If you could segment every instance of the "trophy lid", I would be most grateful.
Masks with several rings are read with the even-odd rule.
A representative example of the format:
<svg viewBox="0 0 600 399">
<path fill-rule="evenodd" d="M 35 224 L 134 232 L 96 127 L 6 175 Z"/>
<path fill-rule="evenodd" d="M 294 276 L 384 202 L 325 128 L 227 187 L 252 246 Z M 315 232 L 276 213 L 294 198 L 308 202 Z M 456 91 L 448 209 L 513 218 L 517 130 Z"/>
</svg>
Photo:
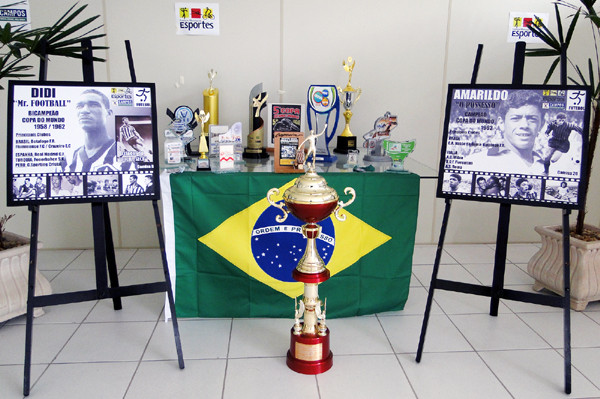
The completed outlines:
<svg viewBox="0 0 600 399">
<path fill-rule="evenodd" d="M 328 186 L 326 180 L 315 172 L 311 168 L 303 175 L 297 178 L 295 184 L 284 192 L 283 198 L 286 203 L 299 204 L 323 204 L 338 201 L 339 197 L 335 189 Z"/>
</svg>

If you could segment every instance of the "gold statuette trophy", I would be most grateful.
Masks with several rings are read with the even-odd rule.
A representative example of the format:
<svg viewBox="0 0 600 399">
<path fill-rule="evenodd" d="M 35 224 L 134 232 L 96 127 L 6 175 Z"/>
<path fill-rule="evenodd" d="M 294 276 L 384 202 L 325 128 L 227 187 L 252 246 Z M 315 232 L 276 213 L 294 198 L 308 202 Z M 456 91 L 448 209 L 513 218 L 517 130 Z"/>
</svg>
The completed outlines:
<svg viewBox="0 0 600 399">
<path fill-rule="evenodd" d="M 295 184 L 283 193 L 283 203 L 272 201 L 271 196 L 280 194 L 276 187 L 268 191 L 267 199 L 269 203 L 283 211 L 283 216 L 278 215 L 275 220 L 282 224 L 290 213 L 305 223 L 302 227 L 302 232 L 307 241 L 304 255 L 292 273 L 292 277 L 297 281 L 304 283 L 304 294 L 302 300 L 295 306 L 295 323 L 291 331 L 291 344 L 287 356 L 287 366 L 297 372 L 305 374 L 320 374 L 330 369 L 333 363 L 333 355 L 330 349 L 329 330 L 326 325 L 326 300 L 323 310 L 318 294 L 318 284 L 329 279 L 330 273 L 317 250 L 316 241 L 322 229 L 317 223 L 326 219 L 333 213 L 338 220 L 344 221 L 347 216 L 338 214 L 340 210 L 355 200 L 355 190 L 346 186 L 344 193 L 353 197 L 346 203 L 340 201 L 337 192 L 326 184 L 326 180 L 315 172 L 314 156 L 312 162 L 305 166 L 305 174 L 297 178 Z"/>
<path fill-rule="evenodd" d="M 219 90 L 213 86 L 213 81 L 217 74 L 217 72 L 212 69 L 208 72 L 208 76 L 210 84 L 209 88 L 205 89 L 203 92 L 204 112 L 209 116 L 208 123 L 206 123 L 202 131 L 204 133 L 208 134 L 210 125 L 219 125 L 219 114 L 218 110 L 219 106 Z"/>
<path fill-rule="evenodd" d="M 357 137 L 352 134 L 350 130 L 350 120 L 353 114 L 351 110 L 353 106 L 358 100 L 362 92 L 360 88 L 353 88 L 351 84 L 352 74 L 355 65 L 355 61 L 352 57 L 348 57 L 347 61 L 343 61 L 344 70 L 349 73 L 348 85 L 342 90 L 339 86 L 338 89 L 340 100 L 346 110 L 343 113 L 345 120 L 345 127 L 343 131 L 337 139 L 337 145 L 333 152 L 347 155 L 349 151 L 357 150 Z"/>
<path fill-rule="evenodd" d="M 210 114 L 204 112 L 206 111 L 202 110 L 194 114 L 195 120 L 200 124 L 201 128 L 199 140 L 199 147 L 198 151 L 200 155 L 197 161 L 197 170 L 210 170 L 210 161 L 206 154 L 209 152 L 207 140 L 207 134 L 204 129 L 205 124 L 210 119 Z"/>
</svg>

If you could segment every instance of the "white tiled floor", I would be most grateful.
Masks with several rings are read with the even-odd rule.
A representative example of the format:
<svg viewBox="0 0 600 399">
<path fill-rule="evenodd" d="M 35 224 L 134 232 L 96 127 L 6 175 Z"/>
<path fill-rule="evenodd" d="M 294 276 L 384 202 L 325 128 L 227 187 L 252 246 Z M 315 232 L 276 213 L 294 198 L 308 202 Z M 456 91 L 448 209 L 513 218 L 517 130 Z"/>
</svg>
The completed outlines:
<svg viewBox="0 0 600 399">
<path fill-rule="evenodd" d="M 436 246 L 416 246 L 410 294 L 405 310 L 353 318 L 329 320 L 334 367 L 326 373 L 315 376 L 300 375 L 288 369 L 285 362 L 292 319 L 179 319 L 180 330 L 186 366 L 183 371 L 178 368 L 171 324 L 162 320 L 163 294 L 123 298 L 123 310 L 114 311 L 109 300 L 48 307 L 45 315 L 34 320 L 32 382 L 31 398 L 262 398 L 462 398 L 600 398 L 600 302 L 592 304 L 583 312 L 572 312 L 572 395 L 563 394 L 563 365 L 562 314 L 560 309 L 502 300 L 498 317 L 489 317 L 489 298 L 436 290 L 422 362 L 417 364 L 415 358 Z M 55 292 L 95 288 L 92 251 L 62 251 L 42 250 L 39 255 L 39 268 L 50 280 Z M 447 245 L 442 260 L 440 278 L 490 285 L 494 250 L 494 245 Z M 0 398 L 21 398 L 24 346 L 24 316 L 0 324 Z M 158 250 L 117 250 L 121 284 L 160 281 L 162 273 Z M 532 279 L 525 273 L 527 260 L 537 249 L 537 245 L 515 244 L 509 246 L 505 284 L 508 288 L 531 291 Z"/>
</svg>

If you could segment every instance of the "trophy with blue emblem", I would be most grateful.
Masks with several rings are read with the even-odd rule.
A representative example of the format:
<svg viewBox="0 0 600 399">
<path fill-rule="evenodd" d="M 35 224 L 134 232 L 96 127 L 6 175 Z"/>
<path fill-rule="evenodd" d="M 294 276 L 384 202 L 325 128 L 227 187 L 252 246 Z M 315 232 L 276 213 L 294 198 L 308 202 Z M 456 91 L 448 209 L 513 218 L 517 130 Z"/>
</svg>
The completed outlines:
<svg viewBox="0 0 600 399">
<path fill-rule="evenodd" d="M 316 141 L 316 162 L 323 162 L 328 163 L 335 162 L 337 157 L 330 152 L 329 145 L 336 132 L 339 117 L 340 105 L 338 93 L 335 85 L 311 85 L 308 90 L 307 97 L 307 115 L 309 131 L 312 130 L 319 131 L 320 126 L 334 126 L 330 130 L 325 132 L 324 137 Z M 330 117 L 333 117 L 333 121 L 330 121 Z M 313 128 L 313 120 L 315 125 Z"/>
</svg>

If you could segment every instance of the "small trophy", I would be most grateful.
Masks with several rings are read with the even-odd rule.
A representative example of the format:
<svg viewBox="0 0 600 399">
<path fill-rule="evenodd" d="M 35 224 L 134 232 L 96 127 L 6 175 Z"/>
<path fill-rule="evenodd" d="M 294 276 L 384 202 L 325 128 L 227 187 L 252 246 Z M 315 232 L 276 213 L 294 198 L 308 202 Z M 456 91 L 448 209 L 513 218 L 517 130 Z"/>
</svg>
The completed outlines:
<svg viewBox="0 0 600 399">
<path fill-rule="evenodd" d="M 312 122 L 314 117 L 314 130 L 319 131 L 319 125 L 323 123 L 327 125 L 333 126 L 331 130 L 326 132 L 323 140 L 317 140 L 316 147 L 316 161 L 328 163 L 335 162 L 337 158 L 335 155 L 331 155 L 329 148 L 329 144 L 333 138 L 337 129 L 340 109 L 339 98 L 335 85 L 311 85 L 308 90 L 307 97 L 307 106 L 308 126 L 309 130 L 313 130 Z M 335 112 L 334 120 L 329 122 L 334 110 Z M 324 122 L 319 123 L 320 119 Z"/>
<path fill-rule="evenodd" d="M 353 106 L 358 100 L 362 92 L 360 88 L 352 88 L 351 83 L 352 73 L 355 65 L 355 61 L 352 57 L 348 57 L 347 61 L 343 61 L 344 70 L 349 73 L 349 79 L 347 85 L 343 90 L 338 87 L 338 91 L 345 110 L 343 114 L 346 122 L 344 130 L 338 138 L 337 142 L 337 146 L 334 150 L 334 152 L 342 154 L 347 154 L 349 150 L 356 150 L 356 145 L 357 137 L 351 134 L 349 123 L 353 114 L 351 110 Z"/>
<path fill-rule="evenodd" d="M 266 103 L 268 96 L 267 92 L 262 92 L 252 98 L 251 110 L 252 116 L 251 132 L 248 136 L 247 145 L 249 146 L 244 149 L 243 158 L 256 159 L 268 158 L 269 156 L 263 145 L 264 143 L 264 121 L 260 114 L 261 111 L 266 107 Z"/>
<path fill-rule="evenodd" d="M 181 105 L 176 108 L 174 112 L 169 109 L 167 109 L 166 113 L 172 121 L 170 126 L 170 130 L 180 137 L 184 146 L 186 155 L 191 156 L 196 156 L 199 154 L 192 150 L 190 144 L 194 140 L 193 133 L 193 129 L 197 126 L 197 122 L 194 119 L 194 114 L 200 110 L 193 111 L 189 106 Z"/>
<path fill-rule="evenodd" d="M 408 172 L 404 167 L 404 160 L 408 155 L 414 151 L 416 141 L 415 139 L 407 141 L 399 142 L 387 140 L 383 140 L 383 148 L 388 154 L 392 160 L 392 164 L 390 169 L 388 169 L 389 172 L 408 173 Z"/>
<path fill-rule="evenodd" d="M 363 147 L 367 149 L 367 153 L 364 157 L 364 161 L 379 162 L 388 162 L 392 160 L 389 156 L 384 154 L 384 150 L 382 147 L 382 142 L 389 139 L 392 128 L 393 130 L 397 125 L 397 116 L 392 116 L 390 112 L 386 112 L 382 117 L 377 118 L 374 124 L 374 128 L 363 136 L 364 140 Z"/>
<path fill-rule="evenodd" d="M 283 216 L 278 215 L 275 220 L 280 223 L 284 222 L 289 213 L 306 223 L 302 226 L 302 232 L 308 243 L 303 256 L 292 273 L 292 277 L 297 281 L 304 283 L 304 294 L 300 304 L 296 300 L 294 325 L 291 330 L 291 344 L 287 356 L 287 364 L 289 368 L 299 373 L 315 375 L 329 370 L 333 363 L 333 355 L 330 349 L 330 332 L 326 325 L 326 305 L 321 309 L 322 302 L 318 295 L 318 284 L 329 279 L 330 273 L 318 252 L 316 242 L 322 229 L 317 223 L 326 219 L 333 214 L 340 221 L 346 220 L 346 215 L 340 215 L 339 211 L 353 202 L 356 196 L 354 189 L 346 186 L 344 193 L 353 197 L 346 203 L 340 201 L 337 192 L 326 184 L 326 180 L 315 172 L 314 161 L 304 165 L 306 173 L 296 179 L 296 183 L 282 194 L 283 202 L 275 202 L 271 197 L 280 193 L 276 187 L 267 192 L 267 199 L 271 205 L 283 211 Z M 310 132 L 313 139 L 317 136 Z"/>
<path fill-rule="evenodd" d="M 200 132 L 198 152 L 200 154 L 197 161 L 197 170 L 210 170 L 210 161 L 207 155 L 209 151 L 207 140 L 207 134 L 204 130 L 204 126 L 211 116 L 203 110 L 194 114 L 196 122 L 200 124 L 201 128 Z"/>
<path fill-rule="evenodd" d="M 217 72 L 212 69 L 208 72 L 208 76 L 210 84 L 208 88 L 203 91 L 204 109 L 205 114 L 210 115 L 207 123 L 202 131 L 204 133 L 208 133 L 209 125 L 218 125 L 219 121 L 218 122 L 219 94 L 219 90 L 213 87 L 213 81 L 217 74 Z"/>
</svg>

